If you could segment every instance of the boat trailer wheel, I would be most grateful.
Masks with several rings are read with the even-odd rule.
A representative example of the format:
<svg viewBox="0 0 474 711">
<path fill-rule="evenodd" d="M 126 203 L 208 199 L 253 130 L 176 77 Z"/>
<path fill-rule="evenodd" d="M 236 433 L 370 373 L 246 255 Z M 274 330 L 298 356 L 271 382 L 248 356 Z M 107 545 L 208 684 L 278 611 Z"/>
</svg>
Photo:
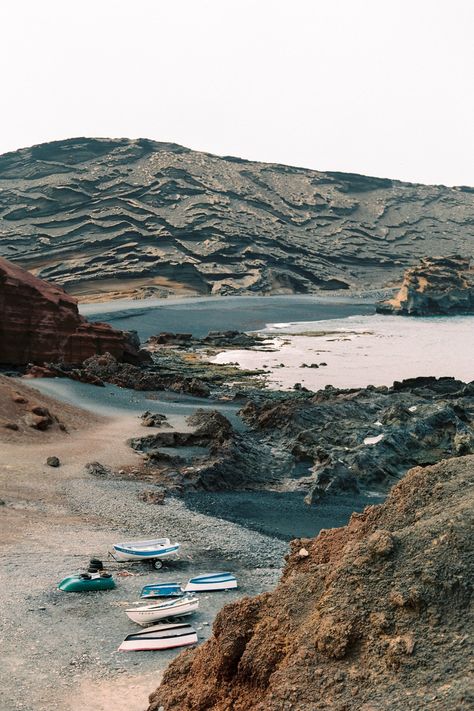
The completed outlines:
<svg viewBox="0 0 474 711">
<path fill-rule="evenodd" d="M 161 569 L 163 566 L 163 561 L 159 559 L 156 559 L 152 561 L 152 567 L 157 570 Z"/>
</svg>

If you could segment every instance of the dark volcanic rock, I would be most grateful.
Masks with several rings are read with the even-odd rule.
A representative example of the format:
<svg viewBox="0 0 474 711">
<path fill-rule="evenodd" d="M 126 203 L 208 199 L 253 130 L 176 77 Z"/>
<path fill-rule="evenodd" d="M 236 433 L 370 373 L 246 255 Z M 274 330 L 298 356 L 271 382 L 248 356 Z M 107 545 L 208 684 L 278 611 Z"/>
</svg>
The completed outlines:
<svg viewBox="0 0 474 711">
<path fill-rule="evenodd" d="M 220 442 L 230 438 L 233 432 L 233 427 L 229 420 L 217 410 L 212 410 L 198 409 L 192 415 L 187 418 L 188 423 L 195 428 L 194 433 L 197 437 L 207 437 L 212 440 Z"/>
<path fill-rule="evenodd" d="M 111 352 L 117 359 L 135 362 L 139 362 L 139 349 L 127 333 L 116 330 L 106 324 L 88 322 L 79 314 L 76 300 L 59 287 L 39 279 L 23 269 L 0 257 L 0 364 L 21 365 L 61 360 L 70 363 L 80 363 L 85 359 L 97 353 Z"/>
<path fill-rule="evenodd" d="M 151 696 L 149 711 L 307 711 L 441 711 L 470 708 L 473 702 L 472 681 L 469 671 L 474 623 L 472 612 L 472 579 L 474 567 L 472 530 L 474 505 L 474 457 L 467 457 L 424 468 L 415 468 L 393 489 L 384 505 L 367 507 L 363 513 L 353 515 L 347 527 L 322 531 L 316 539 L 294 540 L 280 583 L 274 591 L 226 605 L 215 618 L 212 638 L 195 649 L 181 653 L 166 670 L 161 684 Z"/>
<path fill-rule="evenodd" d="M 54 456 L 47 457 L 46 464 L 51 467 L 56 468 L 60 466 L 60 461 L 58 457 Z"/>
<path fill-rule="evenodd" d="M 145 140 L 76 138 L 35 146 L 0 156 L 0 253 L 75 293 L 102 295 L 162 296 L 170 292 L 208 294 L 271 293 L 303 293 L 352 287 L 378 288 L 391 280 L 400 279 L 405 268 L 427 254 L 472 253 L 474 196 L 469 189 L 419 185 L 358 175 L 326 172 L 199 153 L 176 145 Z"/>
<path fill-rule="evenodd" d="M 412 466 L 432 464 L 445 457 L 474 452 L 474 386 L 451 378 L 415 378 L 394 384 L 393 388 L 367 388 L 356 390 L 343 390 L 328 388 L 313 394 L 266 399 L 264 395 L 244 407 L 240 414 L 252 428 L 247 437 L 259 438 L 262 444 L 291 453 L 294 459 L 313 462 L 311 475 L 299 481 L 299 488 L 307 489 L 307 503 L 316 502 L 324 493 L 371 488 L 385 491 Z"/>
<path fill-rule="evenodd" d="M 168 419 L 166 415 L 158 413 L 152 413 L 149 411 L 145 411 L 140 417 L 142 426 L 147 427 L 168 427 L 170 426 L 167 422 Z"/>
<path fill-rule="evenodd" d="M 152 351 L 162 346 L 174 346 L 180 348 L 196 348 L 201 346 L 205 347 L 226 348 L 242 348 L 249 349 L 260 345 L 264 343 L 266 339 L 255 334 L 247 333 L 234 330 L 224 331 L 210 331 L 207 336 L 200 338 L 194 337 L 190 334 L 185 334 L 164 332 L 149 338 L 147 342 L 147 346 Z"/>
<path fill-rule="evenodd" d="M 397 295 L 388 301 L 380 302 L 377 306 L 377 312 L 382 313 L 425 316 L 447 314 L 474 313 L 474 270 L 470 266 L 470 260 L 462 257 L 434 257 L 422 259 L 420 265 L 406 270 L 402 285 Z"/>
<path fill-rule="evenodd" d="M 209 397 L 210 389 L 207 384 L 194 377 L 188 377 L 181 372 L 172 371 L 167 372 L 158 366 L 143 364 L 139 366 L 133 364 L 120 362 L 109 352 L 99 356 L 93 356 L 85 360 L 81 368 L 72 368 L 64 364 L 55 364 L 50 366 L 56 375 L 70 378 L 81 382 L 102 385 L 106 382 L 125 388 L 141 391 L 154 390 L 170 390 L 174 392 L 186 393 L 201 397 Z"/>
</svg>

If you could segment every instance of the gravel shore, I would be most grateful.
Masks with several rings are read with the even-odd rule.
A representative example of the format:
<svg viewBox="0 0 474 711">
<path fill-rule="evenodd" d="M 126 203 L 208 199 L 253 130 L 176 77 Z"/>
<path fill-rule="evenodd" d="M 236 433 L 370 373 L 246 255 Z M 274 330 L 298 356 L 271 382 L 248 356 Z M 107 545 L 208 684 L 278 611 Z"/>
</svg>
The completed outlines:
<svg viewBox="0 0 474 711">
<path fill-rule="evenodd" d="M 206 571 L 231 570 L 238 576 L 239 590 L 201 595 L 199 612 L 191 618 L 201 641 L 210 635 L 213 618 L 224 604 L 246 594 L 253 595 L 275 587 L 288 544 L 230 522 L 188 510 L 181 500 L 168 498 L 162 507 L 140 501 L 137 494 L 150 483 L 96 478 L 85 473 L 84 464 L 93 457 L 114 467 L 137 457 L 123 442 L 133 432 L 134 418 L 124 419 L 72 435 L 65 444 L 5 445 L 0 472 L 4 503 L 0 509 L 2 529 L 0 596 L 0 652 L 2 659 L 2 711 L 76 711 L 93 708 L 103 711 L 144 711 L 148 694 L 156 687 L 163 669 L 179 651 L 120 653 L 116 651 L 123 638 L 137 627 L 124 615 L 124 608 L 137 600 L 142 586 L 148 582 L 180 581 Z M 178 558 L 159 571 L 153 571 L 145 564 L 120 564 L 110 561 L 109 569 L 116 574 L 117 589 L 101 593 L 67 594 L 57 590 L 57 583 L 67 575 L 84 568 L 92 555 L 107 561 L 107 552 L 113 541 L 144 536 L 169 536 L 183 544 Z M 58 455 L 63 465 L 55 470 L 42 464 L 49 453 Z"/>
</svg>

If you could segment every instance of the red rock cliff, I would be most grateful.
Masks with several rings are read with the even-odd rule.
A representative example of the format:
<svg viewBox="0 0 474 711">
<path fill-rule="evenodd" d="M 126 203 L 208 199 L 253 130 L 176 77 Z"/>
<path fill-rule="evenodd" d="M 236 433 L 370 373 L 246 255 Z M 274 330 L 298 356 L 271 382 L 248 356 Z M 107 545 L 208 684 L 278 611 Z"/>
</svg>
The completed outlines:
<svg viewBox="0 0 474 711">
<path fill-rule="evenodd" d="M 0 257 L 0 364 L 15 365 L 61 361 L 78 364 L 92 355 L 109 352 L 119 360 L 136 362 L 139 350 L 128 333 L 116 330 L 104 323 L 90 323 L 79 314 L 76 300 L 59 287 L 46 282 Z"/>
</svg>

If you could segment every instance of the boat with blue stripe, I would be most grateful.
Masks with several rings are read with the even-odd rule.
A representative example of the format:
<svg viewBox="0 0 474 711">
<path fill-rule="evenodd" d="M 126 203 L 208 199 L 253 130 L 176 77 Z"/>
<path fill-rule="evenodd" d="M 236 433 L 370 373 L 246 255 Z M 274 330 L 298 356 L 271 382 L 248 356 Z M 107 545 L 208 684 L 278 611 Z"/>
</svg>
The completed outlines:
<svg viewBox="0 0 474 711">
<path fill-rule="evenodd" d="M 179 543 L 172 543 L 169 538 L 156 539 L 137 541 L 130 541 L 113 544 L 111 553 L 115 560 L 122 561 L 130 561 L 147 560 L 153 562 L 156 568 L 160 568 L 162 564 L 161 559 L 176 555 L 180 547 Z"/>
<path fill-rule="evenodd" d="M 233 574 L 229 572 L 220 572 L 218 573 L 204 574 L 190 579 L 184 588 L 184 592 L 198 592 L 224 590 L 234 589 L 238 587 L 237 580 Z"/>
</svg>

